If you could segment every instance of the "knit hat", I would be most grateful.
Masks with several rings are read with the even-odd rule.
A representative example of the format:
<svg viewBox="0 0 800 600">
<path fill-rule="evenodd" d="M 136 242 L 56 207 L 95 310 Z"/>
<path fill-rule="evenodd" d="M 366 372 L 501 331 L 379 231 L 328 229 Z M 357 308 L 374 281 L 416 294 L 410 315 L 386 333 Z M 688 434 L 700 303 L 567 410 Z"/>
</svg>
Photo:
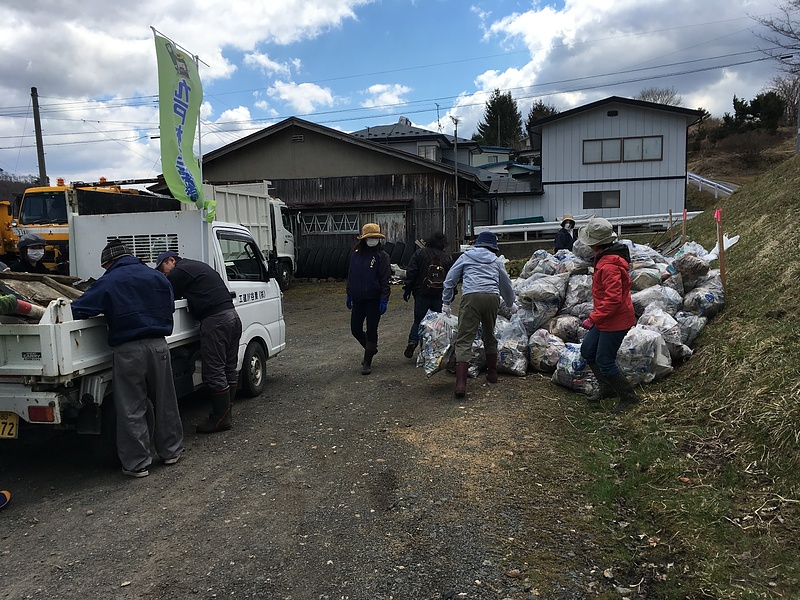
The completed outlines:
<svg viewBox="0 0 800 600">
<path fill-rule="evenodd" d="M 362 234 L 356 238 L 358 239 L 373 238 L 385 239 L 385 235 L 381 233 L 379 225 L 374 223 L 365 223 L 362 228 Z"/>
<path fill-rule="evenodd" d="M 488 231 L 484 231 L 479 234 L 474 244 L 475 247 L 483 247 L 487 248 L 496 252 L 499 251 L 497 237 L 493 232 Z"/>
<path fill-rule="evenodd" d="M 176 258 L 176 259 L 180 258 L 178 253 L 174 251 L 166 251 L 159 254 L 156 259 L 155 264 L 155 269 L 159 269 L 159 268 L 164 261 L 169 258 Z"/>
<path fill-rule="evenodd" d="M 102 251 L 100 263 L 103 266 L 124 256 L 131 256 L 132 254 L 128 248 L 119 239 L 115 238 L 108 242 Z"/>
<path fill-rule="evenodd" d="M 613 225 L 606 219 L 599 217 L 592 217 L 585 226 L 580 229 L 578 235 L 578 239 L 583 243 L 590 246 L 599 245 L 605 245 L 613 243 L 617 237 L 613 229 Z"/>
</svg>

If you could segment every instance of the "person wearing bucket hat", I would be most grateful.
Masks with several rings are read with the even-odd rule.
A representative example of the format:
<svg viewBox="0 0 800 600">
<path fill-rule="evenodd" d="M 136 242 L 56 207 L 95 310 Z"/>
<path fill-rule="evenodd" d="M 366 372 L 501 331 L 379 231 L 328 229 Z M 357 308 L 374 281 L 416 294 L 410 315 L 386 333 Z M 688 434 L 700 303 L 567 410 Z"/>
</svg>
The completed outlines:
<svg viewBox="0 0 800 600">
<path fill-rule="evenodd" d="M 170 353 L 165 337 L 173 332 L 174 298 L 172 288 L 163 276 L 147 266 L 118 239 L 112 239 L 102 251 L 100 261 L 106 272 L 87 290 L 71 303 L 72 315 L 77 320 L 103 314 L 108 324 L 108 343 L 112 350 L 112 366 L 114 393 L 113 407 L 117 421 L 117 450 L 124 474 L 136 478 L 147 477 L 151 461 L 151 438 L 165 464 L 175 464 L 183 451 L 183 432 L 174 384 Z M 147 418 L 151 410 L 154 417 L 152 422 Z"/>
<path fill-rule="evenodd" d="M 554 249 L 556 252 L 561 249 L 572 250 L 575 238 L 574 233 L 575 222 L 572 214 L 566 213 L 563 217 L 561 223 L 561 229 L 556 233 Z"/>
<path fill-rule="evenodd" d="M 390 295 L 389 281 L 391 276 L 390 256 L 384 251 L 382 241 L 386 238 L 376 223 L 365 223 L 351 255 L 346 292 L 346 306 L 351 312 L 351 332 L 364 350 L 361 373 L 367 375 L 371 374 L 373 357 L 378 351 L 378 328 L 381 316 L 386 312 Z"/>
<path fill-rule="evenodd" d="M 451 303 L 454 298 L 457 284 L 462 280 L 462 292 L 458 327 L 455 345 L 456 363 L 456 377 L 455 394 L 458 398 L 465 396 L 471 349 L 479 327 L 481 326 L 487 362 L 487 382 L 497 383 L 497 342 L 494 332 L 501 296 L 508 306 L 515 310 L 515 295 L 511 281 L 503 263 L 498 256 L 499 250 L 496 234 L 487 231 L 480 233 L 472 249 L 461 255 L 452 266 L 444 282 L 442 294 L 442 312 L 450 317 Z"/>
<path fill-rule="evenodd" d="M 612 224 L 606 219 L 594 217 L 579 232 L 578 238 L 595 252 L 592 282 L 593 310 L 582 325 L 588 330 L 581 343 L 581 354 L 596 377 L 599 385 L 599 390 L 589 396 L 589 401 L 596 402 L 604 398 L 619 397 L 613 409 L 617 413 L 626 406 L 639 402 L 637 394 L 616 363 L 616 355 L 627 332 L 636 322 L 631 296 L 631 280 L 629 275 L 630 255 L 627 245 L 617 243 Z"/>
</svg>

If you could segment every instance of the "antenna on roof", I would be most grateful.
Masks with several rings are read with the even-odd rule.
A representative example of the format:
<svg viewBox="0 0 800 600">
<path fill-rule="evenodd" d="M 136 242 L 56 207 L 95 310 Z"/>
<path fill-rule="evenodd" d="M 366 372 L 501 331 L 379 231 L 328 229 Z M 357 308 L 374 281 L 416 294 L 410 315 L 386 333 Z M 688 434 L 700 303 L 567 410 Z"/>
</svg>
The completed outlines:
<svg viewBox="0 0 800 600">
<path fill-rule="evenodd" d="M 435 103 L 437 110 L 437 119 L 438 129 L 438 133 L 442 133 L 443 129 L 441 124 L 439 110 L 439 104 Z"/>
</svg>

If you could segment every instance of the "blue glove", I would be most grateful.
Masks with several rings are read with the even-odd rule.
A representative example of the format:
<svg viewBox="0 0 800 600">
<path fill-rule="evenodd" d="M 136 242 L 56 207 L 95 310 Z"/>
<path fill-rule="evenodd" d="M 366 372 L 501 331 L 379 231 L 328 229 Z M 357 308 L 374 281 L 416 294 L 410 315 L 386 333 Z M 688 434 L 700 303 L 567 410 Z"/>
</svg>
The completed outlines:
<svg viewBox="0 0 800 600">
<path fill-rule="evenodd" d="M 388 305 L 388 300 L 386 300 L 382 299 L 381 301 L 380 299 L 380 314 L 382 315 L 386 312 Z"/>
<path fill-rule="evenodd" d="M 350 295 L 348 293 L 346 296 L 346 305 L 348 310 L 352 309 L 352 300 Z"/>
<path fill-rule="evenodd" d="M 403 294 L 403 299 L 405 302 L 409 302 L 408 301 L 411 296 L 411 290 L 407 289 L 404 289 Z"/>
</svg>

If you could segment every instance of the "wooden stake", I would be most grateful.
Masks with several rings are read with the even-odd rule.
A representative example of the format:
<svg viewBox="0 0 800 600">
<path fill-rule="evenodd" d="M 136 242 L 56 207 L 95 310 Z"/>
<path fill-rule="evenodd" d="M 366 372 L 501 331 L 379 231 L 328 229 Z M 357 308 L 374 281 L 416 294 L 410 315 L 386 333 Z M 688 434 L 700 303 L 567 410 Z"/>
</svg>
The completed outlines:
<svg viewBox="0 0 800 600">
<path fill-rule="evenodd" d="M 685 208 L 683 211 L 682 234 L 681 243 L 682 247 L 686 242 L 687 230 L 687 211 Z"/>
<path fill-rule="evenodd" d="M 669 210 L 669 232 L 668 234 L 670 243 L 673 239 L 673 213 L 671 207 Z"/>
<path fill-rule="evenodd" d="M 717 209 L 715 213 L 715 217 L 717 221 L 718 243 L 719 255 L 720 275 L 724 293 L 725 295 L 725 303 L 729 302 L 727 291 L 726 280 L 725 257 L 724 243 L 723 226 L 721 213 L 721 209 Z"/>
</svg>

